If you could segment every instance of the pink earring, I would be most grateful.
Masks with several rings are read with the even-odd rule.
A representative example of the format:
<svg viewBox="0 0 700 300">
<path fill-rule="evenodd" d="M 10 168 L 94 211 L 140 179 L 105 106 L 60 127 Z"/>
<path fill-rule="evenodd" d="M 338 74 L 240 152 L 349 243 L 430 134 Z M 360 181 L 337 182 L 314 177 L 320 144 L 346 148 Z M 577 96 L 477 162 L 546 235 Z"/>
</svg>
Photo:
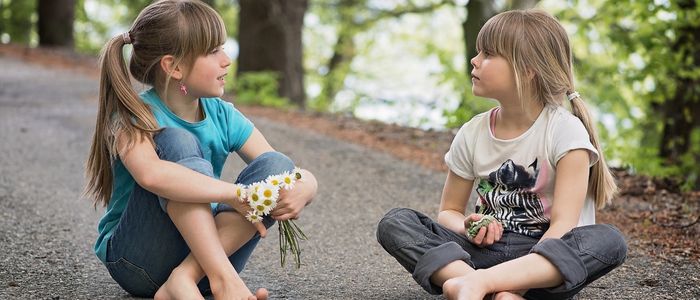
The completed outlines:
<svg viewBox="0 0 700 300">
<path fill-rule="evenodd" d="M 188 93 L 187 87 L 184 85 L 182 81 L 180 81 L 179 84 L 179 88 L 182 95 L 187 95 Z"/>
</svg>

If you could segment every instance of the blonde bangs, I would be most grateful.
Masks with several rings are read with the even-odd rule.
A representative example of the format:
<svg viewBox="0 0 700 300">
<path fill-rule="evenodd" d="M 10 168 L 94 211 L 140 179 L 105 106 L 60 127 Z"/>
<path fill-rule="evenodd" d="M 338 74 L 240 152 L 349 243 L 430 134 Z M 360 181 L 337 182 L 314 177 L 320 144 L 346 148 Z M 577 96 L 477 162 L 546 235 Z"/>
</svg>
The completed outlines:
<svg viewBox="0 0 700 300">
<path fill-rule="evenodd" d="M 181 45 L 179 53 L 187 62 L 192 62 L 196 57 L 210 53 L 213 49 L 222 45 L 226 42 L 227 36 L 225 26 L 223 21 L 216 11 L 210 7 L 205 5 L 194 5 L 190 2 L 181 2 L 182 8 L 180 18 L 180 28 L 185 32 L 179 36 L 183 38 L 177 43 Z"/>
<path fill-rule="evenodd" d="M 521 24 L 523 20 L 513 20 L 517 18 L 517 13 L 510 12 L 497 15 L 488 20 L 484 25 L 478 34 L 476 44 L 476 48 L 477 52 L 483 51 L 493 55 L 497 55 L 505 58 L 508 62 L 512 63 L 513 55 L 515 46 L 516 36 L 521 33 L 516 24 Z"/>
</svg>

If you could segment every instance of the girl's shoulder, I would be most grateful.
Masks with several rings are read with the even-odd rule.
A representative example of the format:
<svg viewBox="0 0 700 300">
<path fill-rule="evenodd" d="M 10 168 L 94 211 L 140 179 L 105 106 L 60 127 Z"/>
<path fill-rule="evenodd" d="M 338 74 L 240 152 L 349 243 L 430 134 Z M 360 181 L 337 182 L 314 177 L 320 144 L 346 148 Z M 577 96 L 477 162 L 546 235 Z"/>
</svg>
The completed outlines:
<svg viewBox="0 0 700 300">
<path fill-rule="evenodd" d="M 472 117 L 470 120 L 463 124 L 459 130 L 458 134 L 471 134 L 477 132 L 483 128 L 483 126 L 488 126 L 491 113 L 497 108 L 493 108 L 485 112 L 480 113 Z"/>
<path fill-rule="evenodd" d="M 568 134 L 572 132 L 585 132 L 587 136 L 587 132 L 581 120 L 568 110 L 562 106 L 552 106 L 548 108 L 549 110 L 549 127 L 553 132 L 563 134 Z"/>
<path fill-rule="evenodd" d="M 204 106 L 205 110 L 211 113 L 234 113 L 238 114 L 240 113 L 235 107 L 233 103 L 222 99 L 217 97 L 212 98 L 200 98 L 200 103 Z"/>
</svg>

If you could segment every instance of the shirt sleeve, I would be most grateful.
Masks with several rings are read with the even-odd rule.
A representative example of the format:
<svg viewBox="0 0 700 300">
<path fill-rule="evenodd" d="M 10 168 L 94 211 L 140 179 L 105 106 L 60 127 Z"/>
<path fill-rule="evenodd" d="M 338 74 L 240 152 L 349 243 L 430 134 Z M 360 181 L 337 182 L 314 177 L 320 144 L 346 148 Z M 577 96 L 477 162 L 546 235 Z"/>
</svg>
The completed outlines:
<svg viewBox="0 0 700 300">
<path fill-rule="evenodd" d="M 470 145 L 474 145 L 468 139 L 470 135 L 469 130 L 471 121 L 462 126 L 453 140 L 449 150 L 445 155 L 445 160 L 446 164 L 451 171 L 463 178 L 469 180 L 474 180 L 473 167 L 471 159 L 472 158 Z"/>
<path fill-rule="evenodd" d="M 590 141 L 590 137 L 586 129 L 581 121 L 578 117 L 571 115 L 564 115 L 555 128 L 553 136 L 553 150 L 551 154 L 553 157 L 553 161 L 555 166 L 562 157 L 566 155 L 569 151 L 577 149 L 584 149 L 589 152 L 590 166 L 594 165 L 598 160 L 598 153 L 597 151 Z"/>
<path fill-rule="evenodd" d="M 227 116 L 228 122 L 227 141 L 228 139 L 228 151 L 233 152 L 237 151 L 242 147 L 253 132 L 254 126 L 252 122 L 247 118 L 229 102 L 222 101 Z"/>
</svg>

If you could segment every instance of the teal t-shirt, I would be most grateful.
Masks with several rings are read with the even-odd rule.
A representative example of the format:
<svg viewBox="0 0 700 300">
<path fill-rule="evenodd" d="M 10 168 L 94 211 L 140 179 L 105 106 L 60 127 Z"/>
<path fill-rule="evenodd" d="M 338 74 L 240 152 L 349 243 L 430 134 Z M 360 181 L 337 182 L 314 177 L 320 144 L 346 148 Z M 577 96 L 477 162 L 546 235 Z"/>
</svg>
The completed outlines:
<svg viewBox="0 0 700 300">
<path fill-rule="evenodd" d="M 183 120 L 176 115 L 162 102 L 154 89 L 149 89 L 140 95 L 141 99 L 150 106 L 160 127 L 174 127 L 186 129 L 198 138 L 204 158 L 211 162 L 215 176 L 220 177 L 224 164 L 229 153 L 239 150 L 248 139 L 254 128 L 253 124 L 230 103 L 217 98 L 200 98 L 200 104 L 203 109 L 205 116 L 204 120 L 194 123 Z M 112 167 L 113 181 L 112 194 L 105 212 L 98 225 L 98 237 L 94 247 L 95 252 L 102 262 L 106 262 L 106 251 L 107 243 L 118 224 L 129 199 L 135 183 L 133 178 L 118 158 Z"/>
</svg>

